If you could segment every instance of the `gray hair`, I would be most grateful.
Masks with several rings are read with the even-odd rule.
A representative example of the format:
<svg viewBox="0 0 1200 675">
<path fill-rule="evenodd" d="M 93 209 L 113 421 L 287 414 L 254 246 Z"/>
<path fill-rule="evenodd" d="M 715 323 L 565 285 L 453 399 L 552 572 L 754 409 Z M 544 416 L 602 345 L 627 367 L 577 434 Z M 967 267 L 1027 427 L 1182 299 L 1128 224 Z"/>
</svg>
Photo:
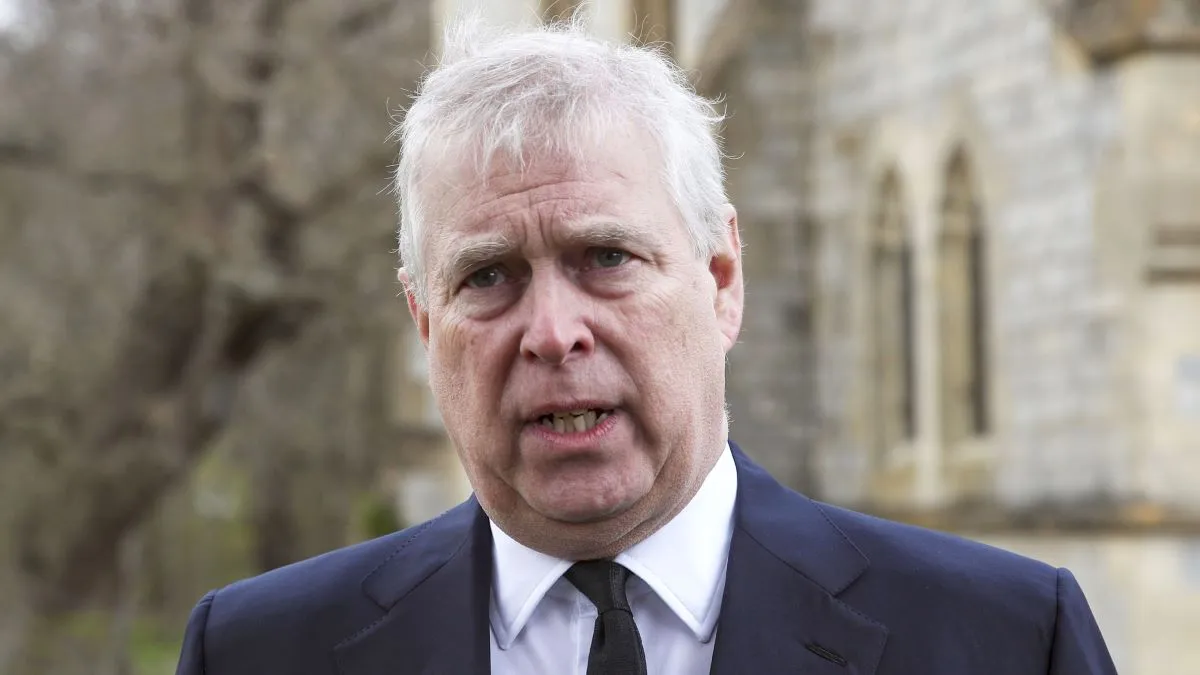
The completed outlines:
<svg viewBox="0 0 1200 675">
<path fill-rule="evenodd" d="M 468 152 L 482 178 L 498 155 L 524 169 L 529 156 L 538 153 L 564 153 L 578 160 L 612 129 L 633 123 L 649 134 L 661 154 L 663 183 L 688 228 L 697 256 L 708 257 L 722 248 L 725 225 L 720 216 L 726 199 L 719 128 L 724 118 L 712 102 L 697 94 L 671 59 L 656 48 L 607 43 L 587 34 L 579 17 L 514 33 L 485 26 L 477 14 L 458 20 L 447 32 L 440 62 L 425 76 L 409 109 L 394 131 L 402 146 L 393 184 L 399 200 L 399 253 L 418 303 L 425 305 L 427 288 L 421 243 L 427 220 L 419 185 L 451 148 Z"/>
</svg>

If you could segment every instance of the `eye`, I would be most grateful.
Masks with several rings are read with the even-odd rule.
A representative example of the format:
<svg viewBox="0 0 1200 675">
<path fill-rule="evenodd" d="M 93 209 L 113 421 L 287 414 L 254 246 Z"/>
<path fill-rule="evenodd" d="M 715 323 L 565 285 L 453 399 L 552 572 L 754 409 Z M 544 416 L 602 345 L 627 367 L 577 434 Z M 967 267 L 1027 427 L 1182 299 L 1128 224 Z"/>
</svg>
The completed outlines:
<svg viewBox="0 0 1200 675">
<path fill-rule="evenodd" d="M 632 255 L 620 249 L 608 248 L 594 250 L 592 253 L 592 260 L 595 266 L 601 268 L 614 268 L 624 264 L 630 260 Z"/>
<path fill-rule="evenodd" d="M 499 266 L 493 265 L 482 268 L 470 274 L 465 281 L 465 285 L 471 288 L 479 289 L 492 287 L 500 284 L 506 279 L 503 271 Z"/>
</svg>

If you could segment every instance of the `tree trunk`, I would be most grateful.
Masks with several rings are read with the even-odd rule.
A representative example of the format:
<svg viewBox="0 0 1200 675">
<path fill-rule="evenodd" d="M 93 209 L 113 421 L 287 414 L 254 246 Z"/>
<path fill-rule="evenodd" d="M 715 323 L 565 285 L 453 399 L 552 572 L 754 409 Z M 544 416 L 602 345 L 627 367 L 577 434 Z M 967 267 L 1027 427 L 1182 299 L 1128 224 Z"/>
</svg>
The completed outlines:
<svg viewBox="0 0 1200 675">
<path fill-rule="evenodd" d="M 26 658 L 32 633 L 33 613 L 28 596 L 14 588 L 11 592 L 4 593 L 5 601 L 3 611 L 0 611 L 0 673 L 23 673 L 27 671 L 17 666 Z"/>
<path fill-rule="evenodd" d="M 288 460 L 280 456 L 284 451 L 269 447 L 254 448 L 252 513 L 255 548 L 255 559 L 258 571 L 265 572 L 290 564 L 298 559 L 299 528 L 296 519 L 296 511 L 293 503 L 293 471 Z"/>
<path fill-rule="evenodd" d="M 115 589 L 103 669 L 97 675 L 135 675 L 135 670 L 131 650 L 133 633 L 141 602 L 141 578 L 144 567 L 145 527 L 139 527 L 128 534 L 122 543 L 117 568 Z"/>
</svg>

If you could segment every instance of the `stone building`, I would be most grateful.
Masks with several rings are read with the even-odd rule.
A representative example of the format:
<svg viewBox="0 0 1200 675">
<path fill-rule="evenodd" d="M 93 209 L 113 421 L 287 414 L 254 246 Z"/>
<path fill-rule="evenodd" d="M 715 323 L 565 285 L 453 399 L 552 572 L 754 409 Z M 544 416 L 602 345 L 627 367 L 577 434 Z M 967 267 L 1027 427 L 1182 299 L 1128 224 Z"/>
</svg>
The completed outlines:
<svg viewBox="0 0 1200 675">
<path fill-rule="evenodd" d="M 794 226 L 783 243 L 761 231 L 763 254 L 800 258 L 790 280 L 807 311 L 779 333 L 746 338 L 796 342 L 787 331 L 808 332 L 814 346 L 815 384 L 798 380 L 790 397 L 794 418 L 814 428 L 809 468 L 822 498 L 871 510 L 955 525 L 984 522 L 1131 525 L 1193 521 L 1200 512 L 1200 170 L 1200 3 L 1042 2 L 1031 0 L 860 2 L 755 3 L 744 51 L 761 52 L 767 27 L 803 25 L 803 67 L 755 89 L 752 106 L 795 110 L 791 156 L 772 160 L 765 145 L 742 148 L 748 164 L 792 186 L 791 212 L 768 226 Z M 753 234 L 761 219 L 747 218 L 748 267 L 755 268 Z M 743 85 L 769 76 L 758 63 L 740 78 Z M 760 199 L 753 188 L 734 192 L 742 204 Z M 774 320 L 787 318 L 781 299 Z"/>
<path fill-rule="evenodd" d="M 730 396 L 735 415 L 733 435 L 779 476 L 827 501 L 972 534 L 992 544 L 1072 569 L 1083 583 L 1121 673 L 1190 672 L 1200 664 L 1200 536 L 1200 199 L 1200 2 L 987 0 L 728 0 L 700 52 L 700 89 L 729 98 L 730 183 L 747 246 L 748 307 L 744 343 L 730 360 Z"/>
<path fill-rule="evenodd" d="M 1051 520 L 1058 523 L 1145 524 L 1192 521 L 1200 512 L 1200 154 L 1200 2 L 985 0 L 923 0 L 901 3 L 863 0 L 617 0 L 585 4 L 594 31 L 609 38 L 665 40 L 705 94 L 724 97 L 730 116 L 726 131 L 731 194 L 740 214 L 746 250 L 748 308 L 742 343 L 730 357 L 729 384 L 734 437 L 785 481 L 825 499 L 891 515 L 946 524 Z M 469 5 L 500 21 L 528 22 L 574 9 L 572 2 L 444 0 L 436 5 L 435 25 Z M 419 357 L 405 377 L 421 380 Z M 451 493 L 465 494 L 465 483 L 455 479 Z"/>
</svg>

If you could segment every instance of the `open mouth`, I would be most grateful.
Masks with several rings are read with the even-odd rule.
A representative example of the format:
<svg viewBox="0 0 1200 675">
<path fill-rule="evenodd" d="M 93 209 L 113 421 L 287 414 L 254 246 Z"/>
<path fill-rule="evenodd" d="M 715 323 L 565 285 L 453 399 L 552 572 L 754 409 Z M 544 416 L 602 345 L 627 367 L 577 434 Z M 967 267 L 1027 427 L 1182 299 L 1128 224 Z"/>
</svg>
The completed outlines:
<svg viewBox="0 0 1200 675">
<path fill-rule="evenodd" d="M 599 409 L 591 408 L 546 414 L 538 418 L 537 422 L 544 427 L 561 434 L 586 432 L 605 420 L 613 411 L 609 409 Z"/>
</svg>

